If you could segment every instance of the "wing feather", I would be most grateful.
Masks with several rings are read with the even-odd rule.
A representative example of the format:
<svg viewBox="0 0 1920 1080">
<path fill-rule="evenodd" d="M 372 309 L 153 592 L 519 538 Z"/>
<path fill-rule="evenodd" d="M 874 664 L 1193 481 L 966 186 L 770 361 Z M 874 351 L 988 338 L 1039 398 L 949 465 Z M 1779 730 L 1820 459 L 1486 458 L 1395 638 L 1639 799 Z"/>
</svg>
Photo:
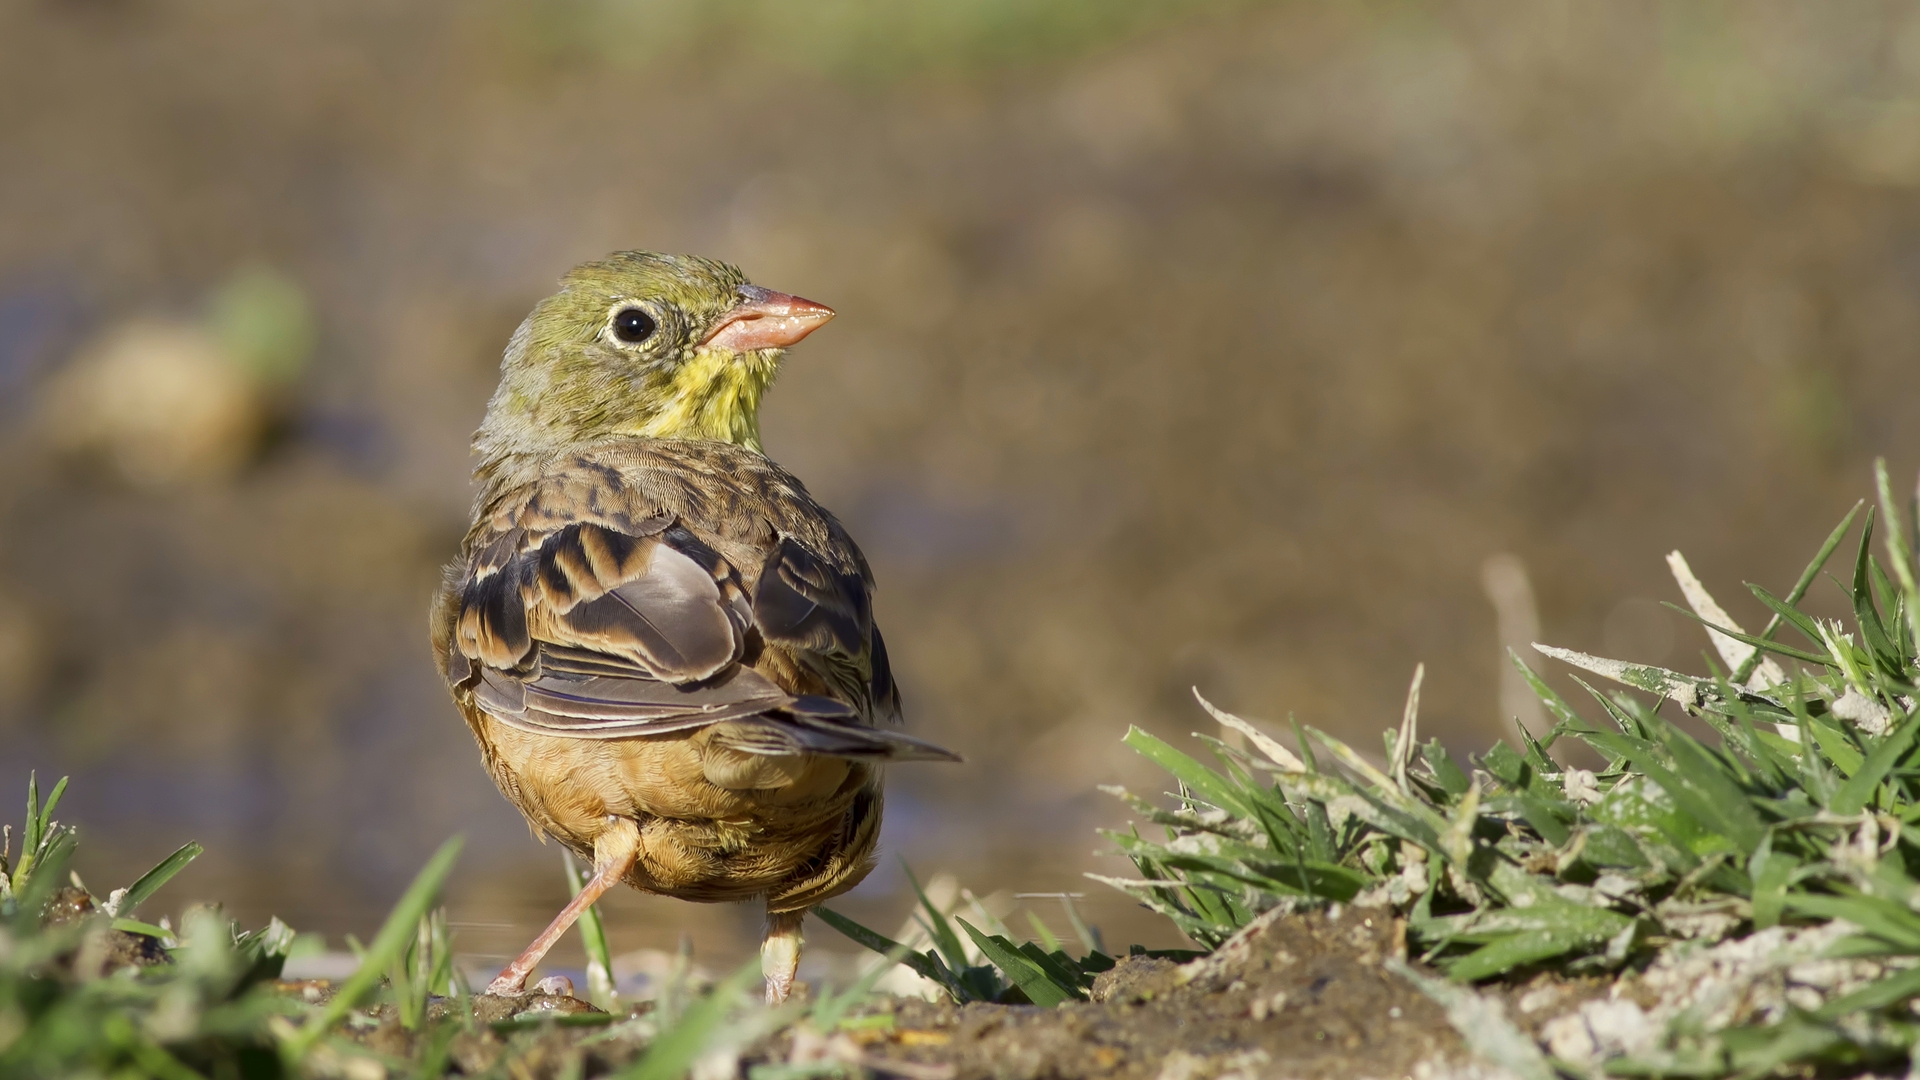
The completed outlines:
<svg viewBox="0 0 1920 1080">
<path fill-rule="evenodd" d="M 883 642 L 873 624 L 866 564 L 842 530 L 787 476 L 778 520 L 765 524 L 706 521 L 714 506 L 751 506 L 753 501 L 725 488 L 739 474 L 764 488 L 770 466 L 756 456 L 735 460 L 735 470 L 677 471 L 669 454 L 638 461 L 630 472 L 582 457 L 521 493 L 495 498 L 467 543 L 468 557 L 447 594 L 457 613 L 446 671 L 487 713 L 516 728 L 574 738 L 632 738 L 715 726 L 714 743 L 755 755 L 822 754 L 864 760 L 955 759 L 940 747 L 870 726 L 874 718 L 898 719 L 898 702 Z M 834 696 L 789 692 L 749 665 L 766 649 L 778 649 Z"/>
</svg>

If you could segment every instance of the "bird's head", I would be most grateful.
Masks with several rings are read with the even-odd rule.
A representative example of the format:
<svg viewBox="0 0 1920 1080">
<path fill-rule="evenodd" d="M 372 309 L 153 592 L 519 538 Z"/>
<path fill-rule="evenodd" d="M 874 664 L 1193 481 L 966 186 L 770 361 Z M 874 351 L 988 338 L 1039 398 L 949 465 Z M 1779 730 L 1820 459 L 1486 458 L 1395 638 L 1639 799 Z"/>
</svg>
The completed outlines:
<svg viewBox="0 0 1920 1080">
<path fill-rule="evenodd" d="M 707 438 L 761 449 L 757 417 L 761 396 L 775 375 L 782 352 L 834 316 L 824 305 L 749 284 L 738 268 L 709 259 L 642 252 L 623 252 L 573 268 L 563 279 L 561 291 L 541 301 L 513 335 L 502 362 L 502 378 L 474 443 L 485 457 L 566 448 L 614 436 Z"/>
</svg>

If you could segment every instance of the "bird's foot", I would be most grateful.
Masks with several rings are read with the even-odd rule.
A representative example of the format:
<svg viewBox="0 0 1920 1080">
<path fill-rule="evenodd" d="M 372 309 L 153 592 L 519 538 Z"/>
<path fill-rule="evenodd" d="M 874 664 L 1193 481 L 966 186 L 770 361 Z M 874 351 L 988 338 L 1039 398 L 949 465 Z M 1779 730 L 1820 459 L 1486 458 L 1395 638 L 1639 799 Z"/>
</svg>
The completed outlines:
<svg viewBox="0 0 1920 1080">
<path fill-rule="evenodd" d="M 786 1001 L 792 991 L 801 951 L 801 927 L 805 911 L 770 914 L 761 952 L 763 972 L 766 984 L 766 1002 L 770 1005 L 777 1005 Z"/>
<path fill-rule="evenodd" d="M 489 983 L 484 993 L 492 996 L 513 997 L 524 996 L 527 992 L 525 985 L 526 973 L 514 973 L 510 968 Z"/>
</svg>

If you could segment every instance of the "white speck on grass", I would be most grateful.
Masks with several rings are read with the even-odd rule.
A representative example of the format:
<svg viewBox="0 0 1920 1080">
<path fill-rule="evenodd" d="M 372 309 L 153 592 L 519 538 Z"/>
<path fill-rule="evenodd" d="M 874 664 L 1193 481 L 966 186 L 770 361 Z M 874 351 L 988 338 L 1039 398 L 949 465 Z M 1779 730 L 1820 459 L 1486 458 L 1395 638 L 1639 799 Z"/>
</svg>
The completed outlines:
<svg viewBox="0 0 1920 1080">
<path fill-rule="evenodd" d="M 1891 725 L 1891 713 L 1884 704 L 1851 686 L 1833 705 L 1831 709 L 1833 715 L 1852 723 L 1865 733 L 1875 736 L 1884 735 Z"/>
<path fill-rule="evenodd" d="M 1566 770 L 1563 776 L 1563 790 L 1569 800 L 1581 805 L 1592 805 L 1601 801 L 1602 795 L 1598 787 L 1596 775 L 1588 770 L 1575 768 Z"/>
</svg>

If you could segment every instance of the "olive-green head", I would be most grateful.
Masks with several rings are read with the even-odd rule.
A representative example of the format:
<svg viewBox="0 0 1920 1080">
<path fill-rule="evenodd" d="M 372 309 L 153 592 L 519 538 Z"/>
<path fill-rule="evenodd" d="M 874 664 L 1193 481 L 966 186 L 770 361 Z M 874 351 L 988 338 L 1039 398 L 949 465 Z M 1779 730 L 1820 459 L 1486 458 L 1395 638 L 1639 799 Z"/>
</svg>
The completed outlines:
<svg viewBox="0 0 1920 1080">
<path fill-rule="evenodd" d="M 761 395 L 774 378 L 782 351 L 834 316 L 823 305 L 751 285 L 736 267 L 706 258 L 622 251 L 575 268 L 562 279 L 562 290 L 538 303 L 510 340 L 503 360 L 501 381 L 474 442 L 486 463 L 509 454 L 555 452 L 618 435 L 720 439 L 761 450 L 757 419 Z"/>
</svg>

